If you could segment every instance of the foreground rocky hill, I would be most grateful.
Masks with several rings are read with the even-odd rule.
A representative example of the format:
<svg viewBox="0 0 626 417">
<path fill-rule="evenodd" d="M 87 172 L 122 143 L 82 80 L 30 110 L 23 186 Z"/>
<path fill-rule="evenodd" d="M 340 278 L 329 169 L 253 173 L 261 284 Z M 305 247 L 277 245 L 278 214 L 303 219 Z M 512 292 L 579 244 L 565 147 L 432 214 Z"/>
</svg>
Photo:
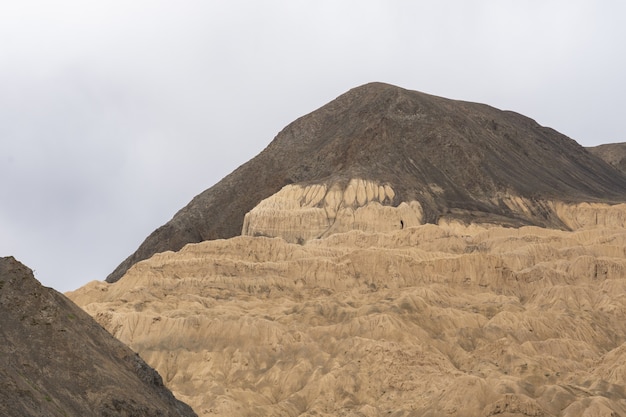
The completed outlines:
<svg viewBox="0 0 626 417">
<path fill-rule="evenodd" d="M 32 271 L 11 257 L 0 258 L 0 406 L 0 415 L 20 417 L 88 416 L 125 417 L 189 417 L 197 415 L 187 405 L 177 401 L 169 390 L 164 387 L 161 377 L 136 354 L 108 333 L 87 314 L 64 296 L 43 286 L 34 278 Z"/>
<path fill-rule="evenodd" d="M 381 83 L 371 83 L 351 90 L 319 109 L 295 121 L 282 130 L 265 150 L 212 187 L 198 195 L 169 222 L 156 230 L 106 278 L 108 282 L 115 282 L 135 263 L 163 251 L 181 249 L 185 244 L 240 235 L 244 225 L 244 216 L 260 203 L 290 185 L 323 194 L 309 194 L 301 207 L 327 209 L 325 217 L 317 216 L 319 236 L 331 234 L 339 208 L 356 209 L 369 202 L 376 202 L 385 207 L 397 207 L 404 202 L 417 210 L 420 223 L 437 223 L 441 218 L 516 226 L 531 225 L 566 228 L 552 209 L 552 202 L 621 202 L 625 201 L 626 176 L 567 137 L 517 113 L 499 110 L 486 105 L 446 99 Z M 342 201 L 352 179 L 364 182 L 351 185 L 353 190 L 362 189 L 361 197 Z M 373 187 L 383 187 L 383 192 L 373 193 Z M 385 185 L 393 189 L 393 194 L 386 194 Z M 254 233 L 267 234 L 266 230 L 254 229 Z M 297 195 L 298 189 L 282 193 Z M 331 192 L 331 198 L 324 198 L 326 192 Z"/>
<path fill-rule="evenodd" d="M 578 230 L 568 231 L 527 226 L 522 228 L 441 222 L 382 232 L 347 231 L 297 244 L 278 238 L 246 236 L 187 245 L 182 251 L 161 253 L 133 266 L 117 283 L 94 282 L 68 295 L 111 332 L 138 352 L 163 375 L 165 384 L 203 416 L 494 416 L 626 416 L 626 205 L 581 204 L 559 208 L 563 222 Z"/>
</svg>

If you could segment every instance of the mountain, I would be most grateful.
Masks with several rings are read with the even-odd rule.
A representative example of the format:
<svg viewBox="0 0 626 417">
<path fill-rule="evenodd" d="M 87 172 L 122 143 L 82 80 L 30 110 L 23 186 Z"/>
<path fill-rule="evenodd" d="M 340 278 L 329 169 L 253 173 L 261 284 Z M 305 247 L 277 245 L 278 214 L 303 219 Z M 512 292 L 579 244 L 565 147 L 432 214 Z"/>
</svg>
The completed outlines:
<svg viewBox="0 0 626 417">
<path fill-rule="evenodd" d="M 626 143 L 611 143 L 587 148 L 591 153 L 599 157 L 622 172 L 622 173 L 626 173 Z"/>
<path fill-rule="evenodd" d="M 502 111 L 486 105 L 446 99 L 381 83 L 370 83 L 349 91 L 331 102 L 285 127 L 260 154 L 196 197 L 167 223 L 156 230 L 106 278 L 107 282 L 116 282 L 134 264 L 157 253 L 181 249 L 185 244 L 232 237 L 245 233 L 272 236 L 279 225 L 270 223 L 290 205 L 284 199 L 305 199 L 295 203 L 310 224 L 302 237 L 293 231 L 278 231 L 300 242 L 368 224 L 371 217 L 366 211 L 378 210 L 378 203 L 398 227 L 454 219 L 469 223 L 491 223 L 510 226 L 533 225 L 563 229 L 568 227 L 559 216 L 557 205 L 583 202 L 616 203 L 626 200 L 626 176 L 567 137 L 526 117 L 510 111 Z M 247 224 L 244 218 L 263 201 L 277 194 L 282 190 L 282 194 L 250 215 Z M 347 224 L 345 219 L 361 208 L 359 224 Z M 299 224 L 290 213 L 286 215 L 293 224 Z"/>
<path fill-rule="evenodd" d="M 112 336 L 90 316 L 63 295 L 43 286 L 35 279 L 31 270 L 11 257 L 0 258 L 0 332 L 2 339 L 0 346 L 0 416 L 60 416 L 189 417 L 197 415 L 186 405 L 175 399 L 171 392 L 165 387 L 159 374 L 145 363 L 139 356 Z"/>
<path fill-rule="evenodd" d="M 94 281 L 67 295 L 113 335 L 136 351 L 163 376 L 165 384 L 202 416 L 336 416 L 565 417 L 626 415 L 626 176 L 565 136 L 516 113 L 501 111 L 485 105 L 448 100 L 375 82 L 355 89 L 286 127 L 263 152 L 196 198 L 156 232 L 104 282 Z"/>
</svg>

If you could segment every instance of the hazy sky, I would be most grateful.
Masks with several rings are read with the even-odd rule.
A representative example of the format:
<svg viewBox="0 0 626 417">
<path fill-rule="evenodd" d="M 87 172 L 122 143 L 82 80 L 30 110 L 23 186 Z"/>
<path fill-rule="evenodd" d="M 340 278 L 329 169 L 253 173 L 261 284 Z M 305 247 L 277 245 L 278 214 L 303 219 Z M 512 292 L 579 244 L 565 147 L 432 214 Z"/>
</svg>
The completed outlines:
<svg viewBox="0 0 626 417">
<path fill-rule="evenodd" d="M 61 291 L 74 289 L 93 279 L 103 279 L 155 229 L 168 220 L 191 199 L 261 151 L 286 124 L 330 101 L 350 88 L 372 81 L 381 81 L 441 96 L 479 102 L 522 113 L 569 136 L 586 146 L 626 140 L 626 58 L 624 54 L 626 1 L 477 0 L 435 1 L 328 1 L 54 0 L 0 0 L 0 256 L 12 255 L 33 269 L 38 280 Z"/>
</svg>

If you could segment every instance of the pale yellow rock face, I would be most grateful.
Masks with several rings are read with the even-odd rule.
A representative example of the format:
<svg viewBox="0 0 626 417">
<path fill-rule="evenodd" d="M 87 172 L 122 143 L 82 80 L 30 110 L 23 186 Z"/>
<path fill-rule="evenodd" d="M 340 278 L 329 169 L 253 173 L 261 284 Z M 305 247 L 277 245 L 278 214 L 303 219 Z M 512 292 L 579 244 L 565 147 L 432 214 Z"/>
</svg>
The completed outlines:
<svg viewBox="0 0 626 417">
<path fill-rule="evenodd" d="M 421 205 L 416 201 L 400 203 L 397 208 L 390 205 L 396 193 L 388 184 L 379 184 L 361 179 L 353 179 L 344 187 L 336 183 L 329 187 L 322 184 L 304 186 L 296 184 L 286 186 L 277 193 L 262 201 L 245 216 L 242 235 L 253 236 L 281 237 L 290 243 L 302 243 L 312 239 L 324 238 L 333 234 L 356 230 L 368 232 L 388 232 L 422 224 L 423 213 Z"/>
<path fill-rule="evenodd" d="M 405 223 L 404 229 L 369 232 L 354 230 L 294 245 L 281 238 L 245 236 L 190 245 L 176 253 L 162 253 L 137 264 L 116 284 L 93 282 L 67 295 L 160 372 L 166 385 L 201 416 L 561 416 L 565 417 L 626 415 L 626 229 L 623 222 L 626 206 L 559 206 L 560 215 L 576 231 L 467 225 L 443 221 L 438 225 Z M 388 195 L 383 184 L 356 185 L 352 191 L 285 188 L 270 203 L 286 210 L 323 210 L 350 201 L 352 209 L 373 207 L 380 214 Z M 295 224 L 280 230 L 297 230 Z"/>
</svg>

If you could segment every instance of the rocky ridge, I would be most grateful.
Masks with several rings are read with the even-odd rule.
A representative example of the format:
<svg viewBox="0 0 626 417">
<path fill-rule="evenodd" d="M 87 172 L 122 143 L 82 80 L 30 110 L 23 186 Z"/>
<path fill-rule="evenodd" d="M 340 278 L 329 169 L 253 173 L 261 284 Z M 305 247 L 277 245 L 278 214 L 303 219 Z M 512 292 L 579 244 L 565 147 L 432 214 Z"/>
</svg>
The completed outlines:
<svg viewBox="0 0 626 417">
<path fill-rule="evenodd" d="M 2 339 L 0 346 L 0 415 L 31 417 L 47 416 L 158 417 L 191 417 L 196 415 L 189 406 L 177 400 L 164 385 L 160 375 L 136 354 L 112 336 L 81 309 L 64 296 L 51 289 L 43 287 L 34 277 L 32 271 L 11 257 L 0 258 L 0 332 Z"/>
<path fill-rule="evenodd" d="M 587 148 L 590 152 L 616 168 L 623 173 L 626 173 L 626 143 L 613 143 L 609 144 L 605 144 Z"/>
</svg>

